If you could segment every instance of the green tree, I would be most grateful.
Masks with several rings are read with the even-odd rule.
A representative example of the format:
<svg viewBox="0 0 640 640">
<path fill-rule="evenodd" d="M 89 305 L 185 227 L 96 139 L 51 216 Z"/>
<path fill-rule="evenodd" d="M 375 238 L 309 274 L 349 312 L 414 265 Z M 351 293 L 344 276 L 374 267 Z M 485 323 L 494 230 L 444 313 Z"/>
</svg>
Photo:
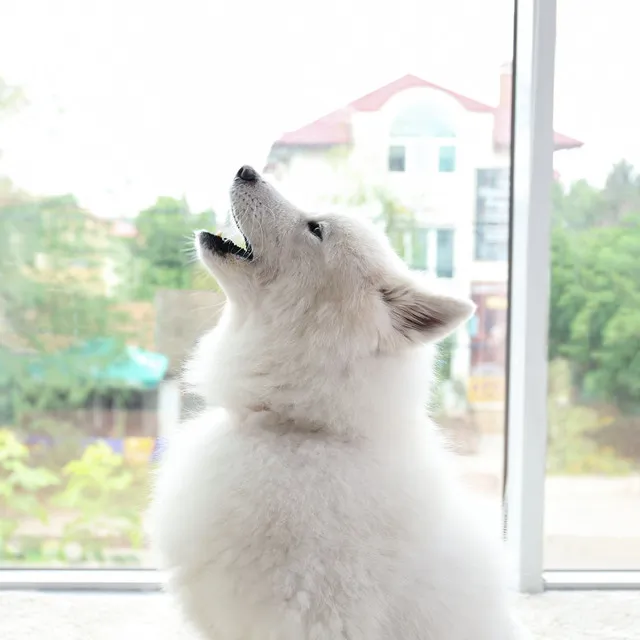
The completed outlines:
<svg viewBox="0 0 640 640">
<path fill-rule="evenodd" d="M 133 274 L 129 280 L 130 286 L 129 296 L 138 300 L 152 300 L 157 289 L 186 289 L 197 288 L 198 282 L 197 271 L 192 250 L 192 242 L 193 232 L 198 229 L 215 227 L 216 221 L 214 211 L 208 211 L 195 215 L 191 213 L 184 199 L 180 200 L 168 197 L 159 197 L 154 205 L 140 212 L 135 221 L 137 236 L 128 242 L 133 259 Z"/>
<path fill-rule="evenodd" d="M 621 405 L 640 404 L 640 215 L 629 215 L 620 226 L 590 228 L 576 233 L 555 229 L 553 242 L 554 254 L 550 348 L 550 357 L 561 356 L 568 358 L 573 365 L 575 374 L 585 395 L 591 398 L 616 402 Z"/>
<path fill-rule="evenodd" d="M 145 469 L 129 470 L 122 456 L 109 451 L 105 445 L 93 445 L 77 460 L 68 461 L 80 448 L 79 436 L 87 434 L 47 413 L 53 408 L 74 409 L 108 385 L 94 374 L 122 355 L 129 319 L 120 311 L 115 289 L 109 285 L 109 274 L 123 257 L 120 246 L 110 235 L 110 223 L 96 218 L 81 208 L 72 196 L 37 198 L 18 190 L 7 177 L 0 176 L 0 562 L 36 562 L 78 559 L 74 549 L 80 551 L 80 559 L 103 560 L 102 547 L 138 546 L 142 539 L 140 511 L 146 492 Z M 61 504 L 70 520 L 60 541 L 54 540 L 55 528 L 44 537 L 25 532 L 35 520 L 45 521 Z M 28 447 L 22 441 L 22 428 L 27 426 L 56 437 L 54 452 Z M 0 116 L 18 108 L 25 101 L 21 91 L 0 79 Z M 109 348 L 96 354 L 82 346 L 109 337 Z M 128 389 L 109 389 L 111 394 L 127 396 Z M 60 478 L 61 458 L 66 465 Z"/>
<path fill-rule="evenodd" d="M 573 230 L 582 230 L 595 227 L 614 226 L 622 223 L 627 214 L 640 212 L 640 178 L 632 165 L 624 159 L 613 166 L 602 189 L 595 187 L 583 179 L 573 183 L 566 192 L 558 182 L 554 185 L 552 195 L 555 224 Z"/>
<path fill-rule="evenodd" d="M 591 185 L 585 180 L 579 180 L 571 185 L 566 192 L 558 182 L 553 185 L 552 198 L 555 225 L 573 230 L 577 230 L 599 226 L 604 206 L 604 198 L 601 190 Z"/>
<path fill-rule="evenodd" d="M 372 215 L 374 222 L 381 226 L 397 254 L 404 259 L 406 255 L 406 247 L 405 239 L 407 234 L 415 230 L 416 225 L 414 212 L 403 204 L 400 200 L 390 189 L 385 186 L 377 184 L 370 185 L 361 179 L 355 179 L 351 193 L 334 195 L 334 202 L 356 208 L 367 208 L 368 215 Z"/>
<path fill-rule="evenodd" d="M 611 446 L 604 446 L 598 442 L 598 436 L 603 433 L 603 424 L 607 423 L 595 408 L 574 402 L 570 366 L 566 360 L 558 359 L 549 364 L 548 425 L 548 443 L 547 468 L 549 473 L 576 474 L 591 473 L 621 475 L 628 473 L 633 469 L 632 463 L 627 457 L 627 451 L 617 452 Z"/>
<path fill-rule="evenodd" d="M 611 226 L 625 223 L 625 219 L 628 214 L 640 213 L 640 179 L 632 164 L 625 160 L 621 160 L 613 166 L 607 178 L 602 195 L 603 199 L 602 215 L 600 221 L 601 226 Z"/>
<path fill-rule="evenodd" d="M 585 398 L 615 403 L 621 407 L 640 406 L 640 243 L 640 190 L 634 170 L 628 163 L 622 162 L 613 168 L 603 189 L 598 190 L 584 182 L 577 183 L 565 193 L 556 192 L 552 241 L 552 274 L 549 346 L 550 358 L 567 358 L 571 364 L 575 384 Z"/>
<path fill-rule="evenodd" d="M 116 256 L 108 225 L 80 208 L 72 195 L 39 199 L 27 198 L 0 206 L 0 293 L 0 375 L 6 385 L 10 384 L 13 410 L 42 409 L 60 403 L 66 406 L 78 406 L 103 383 L 91 373 L 97 366 L 105 366 L 104 358 L 116 358 L 121 355 L 125 340 L 126 317 L 117 310 L 117 301 L 107 285 L 105 275 Z M 93 358 L 90 354 L 68 350 L 105 337 L 114 339 L 114 349 Z"/>
</svg>

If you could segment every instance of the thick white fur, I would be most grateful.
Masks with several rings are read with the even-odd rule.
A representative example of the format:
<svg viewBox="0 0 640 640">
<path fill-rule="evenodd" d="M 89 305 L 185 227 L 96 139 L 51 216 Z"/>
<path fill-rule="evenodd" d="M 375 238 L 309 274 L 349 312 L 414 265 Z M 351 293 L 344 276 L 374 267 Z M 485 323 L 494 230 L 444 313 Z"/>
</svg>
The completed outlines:
<svg viewBox="0 0 640 640">
<path fill-rule="evenodd" d="M 430 374 L 429 352 L 422 345 L 449 333 L 473 311 L 470 302 L 438 296 L 418 286 L 379 232 L 361 221 L 337 216 L 314 218 L 322 224 L 322 241 L 308 230 L 309 217 L 284 199 L 261 178 L 254 182 L 235 181 L 231 193 L 235 220 L 254 248 L 253 262 L 208 251 L 200 235 L 196 242 L 201 259 L 225 289 L 228 301 L 220 324 L 202 340 L 187 371 L 187 380 L 211 407 L 181 428 L 167 448 L 158 476 L 151 513 L 152 543 L 169 578 L 169 588 L 204 637 L 219 640 L 511 640 L 517 637 L 510 614 L 497 530 L 488 532 L 452 476 L 436 427 L 425 416 Z"/>
</svg>

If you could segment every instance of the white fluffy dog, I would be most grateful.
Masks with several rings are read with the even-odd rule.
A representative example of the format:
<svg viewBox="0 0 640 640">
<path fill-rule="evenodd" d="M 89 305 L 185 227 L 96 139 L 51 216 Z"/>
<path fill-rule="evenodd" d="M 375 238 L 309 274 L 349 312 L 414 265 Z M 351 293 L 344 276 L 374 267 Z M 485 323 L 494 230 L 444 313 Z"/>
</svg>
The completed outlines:
<svg viewBox="0 0 640 640">
<path fill-rule="evenodd" d="M 210 408 L 182 427 L 169 444 L 161 464 L 151 512 L 152 543 L 169 578 L 169 588 L 204 637 L 219 640 L 510 640 L 516 637 L 501 562 L 499 531 L 487 535 L 452 475 L 436 429 L 424 414 L 431 370 L 422 345 L 446 336 L 474 312 L 470 301 L 434 294 L 415 281 L 381 234 L 366 222 L 335 215 L 311 216 L 294 207 L 250 167 L 242 167 L 231 188 L 233 215 L 246 241 L 246 249 L 205 231 L 196 234 L 197 254 L 227 294 L 227 304 L 219 325 L 201 340 L 186 377 Z"/>
</svg>

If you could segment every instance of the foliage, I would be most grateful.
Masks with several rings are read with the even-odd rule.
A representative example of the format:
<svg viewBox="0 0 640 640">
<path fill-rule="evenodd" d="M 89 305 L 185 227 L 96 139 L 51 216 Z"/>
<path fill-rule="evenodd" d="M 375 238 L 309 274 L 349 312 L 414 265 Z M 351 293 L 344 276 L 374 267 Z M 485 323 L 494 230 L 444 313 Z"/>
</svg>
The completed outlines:
<svg viewBox="0 0 640 640">
<path fill-rule="evenodd" d="M 630 470 L 632 463 L 623 457 L 627 448 L 619 438 L 632 436 L 633 416 L 640 411 L 640 245 L 640 179 L 631 165 L 624 160 L 613 167 L 603 188 L 599 189 L 581 180 L 565 190 L 556 184 L 553 195 L 554 213 L 551 244 L 552 254 L 549 342 L 549 357 L 552 362 L 552 376 L 549 401 L 549 466 L 551 471 L 574 473 L 623 473 Z M 605 445 L 614 435 L 618 440 L 615 449 Z M 625 416 L 613 415 L 608 406 Z M 557 391 L 560 378 L 563 390 Z"/>
<path fill-rule="evenodd" d="M 445 415 L 452 399 L 457 407 L 463 407 L 465 413 L 470 413 L 472 409 L 467 400 L 467 392 L 466 385 L 462 380 L 452 378 L 452 362 L 457 342 L 455 333 L 448 336 L 437 345 L 434 367 L 433 387 L 430 400 L 430 410 L 436 414 Z M 450 399 L 449 403 L 445 403 L 445 393 L 448 393 Z"/>
<path fill-rule="evenodd" d="M 107 444 L 99 442 L 88 447 L 80 459 L 69 462 L 63 469 L 63 475 L 67 480 L 65 488 L 55 499 L 54 504 L 75 510 L 78 514 L 65 529 L 65 539 L 70 539 L 92 545 L 98 537 L 119 538 L 125 536 L 133 548 L 141 547 L 142 540 L 141 513 L 144 502 L 144 485 L 134 471 L 125 467 L 123 457 L 113 452 Z"/>
<path fill-rule="evenodd" d="M 161 197 L 154 206 L 141 212 L 135 222 L 138 233 L 136 240 L 124 240 L 112 234 L 113 221 L 99 218 L 82 208 L 72 195 L 36 197 L 16 189 L 8 178 L 0 177 L 0 424 L 11 425 L 0 433 L 0 558 L 33 561 L 102 560 L 107 547 L 139 548 L 142 540 L 141 513 L 146 495 L 146 469 L 132 467 L 102 442 L 82 450 L 86 430 L 67 419 L 69 411 L 87 405 L 92 398 L 106 395 L 116 404 L 125 402 L 129 393 L 98 375 L 122 356 L 133 327 L 125 302 L 151 300 L 157 287 L 180 288 L 210 287 L 210 281 L 198 282 L 197 273 L 181 246 L 186 246 L 194 228 L 215 225 L 213 211 L 192 216 L 184 202 Z M 0 116 L 16 110 L 25 102 L 21 91 L 0 79 Z M 44 434 L 54 446 L 24 446 L 17 433 Z M 53 516 L 49 534 L 38 533 L 37 523 L 46 521 L 47 515 Z M 104 344 L 108 338 L 110 349 L 92 350 L 89 345 Z M 64 523 L 62 540 L 55 538 Z"/>
<path fill-rule="evenodd" d="M 87 371 L 104 366 L 102 355 L 77 357 L 68 348 L 108 336 L 113 337 L 118 344 L 109 357 L 121 357 L 125 338 L 121 328 L 126 324 L 126 316 L 116 310 L 112 293 L 106 283 L 109 263 L 117 259 L 105 222 L 95 218 L 80 208 L 72 196 L 36 199 L 26 198 L 0 206 L 0 271 L 3 275 L 0 284 L 0 381 L 13 397 L 12 408 L 19 415 L 26 409 L 42 409 L 58 402 L 77 407 L 94 391 L 104 385 Z"/>
<path fill-rule="evenodd" d="M 610 418 L 601 416 L 594 408 L 575 404 L 572 397 L 571 376 L 569 362 L 558 359 L 550 363 L 549 372 L 548 423 L 548 442 L 547 465 L 549 473 L 582 474 L 587 473 L 612 474 L 621 475 L 629 472 L 633 469 L 631 461 L 617 456 L 613 449 L 598 444 L 595 437 L 599 430 L 609 422 Z"/>
<path fill-rule="evenodd" d="M 29 464 L 29 451 L 9 429 L 0 429 L 0 503 L 2 507 L 0 514 L 0 558 L 10 555 L 14 535 L 22 520 L 26 518 L 33 518 L 46 523 L 48 512 L 39 499 L 38 492 L 60 484 L 57 476 L 44 467 L 34 467 Z"/>
<path fill-rule="evenodd" d="M 381 226 L 397 254 L 404 259 L 406 252 L 405 238 L 407 231 L 412 231 L 416 227 L 415 214 L 395 196 L 389 188 L 378 184 L 368 185 L 359 180 L 354 191 L 346 196 L 337 197 L 336 200 L 344 202 L 347 206 L 358 207 L 368 206 L 373 213 L 373 221 Z"/>
<path fill-rule="evenodd" d="M 566 192 L 560 184 L 555 184 L 552 195 L 555 224 L 571 230 L 583 230 L 599 227 L 615 226 L 622 223 L 628 213 L 640 213 L 640 178 L 631 164 L 623 160 L 613 166 L 602 189 L 595 187 L 583 179 L 573 183 Z"/>
<path fill-rule="evenodd" d="M 128 242 L 133 261 L 133 277 L 129 278 L 130 289 L 127 295 L 135 300 L 152 300 L 157 289 L 189 289 L 200 288 L 200 281 L 194 260 L 189 254 L 193 232 L 198 229 L 216 227 L 216 219 L 213 211 L 207 211 L 197 215 L 191 213 L 186 202 L 168 197 L 160 197 L 153 206 L 140 212 L 135 221 L 137 236 Z"/>
<path fill-rule="evenodd" d="M 601 191 L 583 179 L 572 184 L 566 192 L 558 182 L 553 184 L 552 197 L 554 221 L 565 228 L 576 230 L 598 226 L 602 215 L 603 199 Z"/>
<path fill-rule="evenodd" d="M 455 333 L 448 336 L 438 344 L 438 357 L 436 362 L 435 373 L 436 379 L 439 381 L 447 380 L 451 379 L 452 371 L 452 360 L 456 345 L 456 335 Z"/>
<path fill-rule="evenodd" d="M 626 189 L 612 193 L 608 185 L 591 200 L 582 197 L 588 192 L 584 185 L 570 190 L 563 205 L 558 209 L 552 237 L 552 276 L 549 350 L 551 359 L 562 357 L 570 360 L 575 381 L 585 399 L 615 402 L 630 410 L 640 406 L 640 261 L 640 212 L 629 213 L 620 193 L 631 200 L 640 195 L 640 186 L 636 185 L 637 194 Z M 606 202 L 609 212 L 599 224 L 594 224 L 593 206 L 604 207 Z M 610 224 L 614 214 L 615 210 L 616 224 Z"/>
<path fill-rule="evenodd" d="M 0 559 L 13 560 L 25 559 L 34 562 L 104 561 L 107 549 L 122 546 L 136 549 L 141 547 L 143 538 L 141 515 L 147 491 L 147 477 L 146 468 L 127 467 L 122 456 L 113 452 L 105 443 L 99 442 L 88 447 L 79 459 L 70 461 L 59 475 L 52 470 L 36 463 L 36 456 L 7 428 L 0 431 L 0 532 Z M 66 522 L 61 537 L 31 535 L 20 531 L 21 526 L 33 521 L 47 523 L 50 515 L 55 514 Z"/>
</svg>

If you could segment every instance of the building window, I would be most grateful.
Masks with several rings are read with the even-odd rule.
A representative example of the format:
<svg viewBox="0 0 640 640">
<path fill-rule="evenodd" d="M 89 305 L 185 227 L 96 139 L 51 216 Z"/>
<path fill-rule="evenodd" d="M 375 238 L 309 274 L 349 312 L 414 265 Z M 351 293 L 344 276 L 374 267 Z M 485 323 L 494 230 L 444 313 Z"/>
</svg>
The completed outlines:
<svg viewBox="0 0 640 640">
<path fill-rule="evenodd" d="M 508 260 L 508 227 L 506 222 L 504 226 L 497 223 L 483 222 L 476 222 L 476 247 L 475 256 L 477 261 L 488 261 L 503 262 Z"/>
<path fill-rule="evenodd" d="M 428 95 L 424 95 L 416 102 L 407 106 L 398 113 L 391 123 L 390 132 L 392 137 L 431 138 L 455 138 L 457 131 L 454 102 L 451 97 L 439 91 L 428 91 Z"/>
<path fill-rule="evenodd" d="M 428 266 L 428 229 L 416 229 L 413 234 L 412 251 L 412 256 L 413 268 L 419 270 L 427 270 Z"/>
<path fill-rule="evenodd" d="M 389 171 L 396 172 L 405 172 L 405 147 L 398 145 L 393 145 L 389 147 L 388 163 L 388 167 Z"/>
<path fill-rule="evenodd" d="M 417 228 L 405 233 L 405 244 L 408 250 L 405 253 L 405 260 L 411 269 L 422 271 L 428 271 L 428 238 L 430 230 L 426 228 Z"/>
<path fill-rule="evenodd" d="M 450 229 L 437 229 L 437 244 L 436 273 L 437 277 L 444 277 L 449 278 L 453 277 L 454 267 L 454 230 Z"/>
<path fill-rule="evenodd" d="M 439 150 L 439 173 L 451 173 L 456 171 L 456 148 L 453 146 L 441 146 Z"/>
<path fill-rule="evenodd" d="M 491 168 L 477 170 L 476 191 L 476 228 L 475 259 L 479 261 L 508 261 L 509 234 L 509 204 L 510 184 L 508 168 Z"/>
</svg>

